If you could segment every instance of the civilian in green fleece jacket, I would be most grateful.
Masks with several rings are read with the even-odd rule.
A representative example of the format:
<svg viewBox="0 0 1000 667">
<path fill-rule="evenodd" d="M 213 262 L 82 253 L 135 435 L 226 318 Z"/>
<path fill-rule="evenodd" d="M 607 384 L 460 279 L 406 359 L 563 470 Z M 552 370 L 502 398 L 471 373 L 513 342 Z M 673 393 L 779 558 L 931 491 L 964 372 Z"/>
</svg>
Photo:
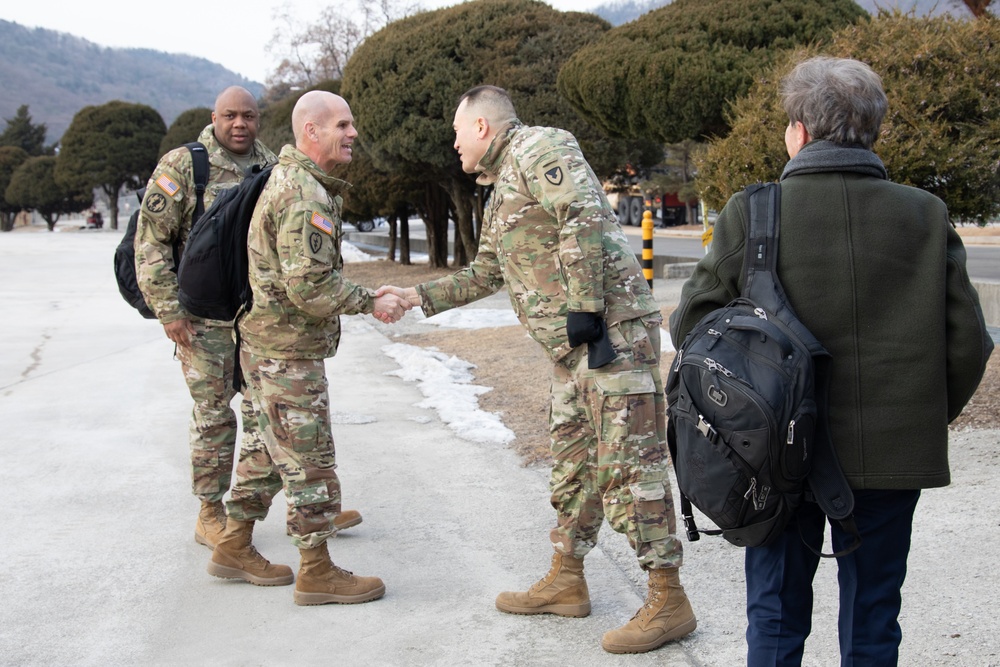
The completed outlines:
<svg viewBox="0 0 1000 667">
<path fill-rule="evenodd" d="M 832 442 L 855 494 L 855 517 L 863 539 L 860 549 L 839 560 L 841 665 L 896 665 L 901 634 L 898 622 L 913 516 L 921 489 L 948 485 L 948 423 L 957 417 L 979 384 L 992 348 L 976 292 L 967 275 L 965 250 L 941 200 L 924 191 L 890 182 L 881 160 L 871 151 L 888 105 L 879 76 L 866 65 L 853 60 L 818 57 L 800 63 L 781 84 L 782 101 L 790 121 L 784 135 L 790 159 L 782 173 L 778 272 L 796 314 L 832 355 L 829 425 Z M 814 503 L 805 503 L 776 545 L 746 549 L 748 665 L 800 665 L 812 614 L 812 580 L 819 560 L 804 542 L 819 549 L 824 535 L 824 516 Z M 712 246 L 684 287 L 679 306 L 670 319 L 671 335 L 679 343 L 704 315 L 736 298 L 741 292 L 747 213 L 743 196 L 732 197 L 716 221 Z M 848 537 L 834 524 L 833 547 L 846 547 Z"/>
</svg>

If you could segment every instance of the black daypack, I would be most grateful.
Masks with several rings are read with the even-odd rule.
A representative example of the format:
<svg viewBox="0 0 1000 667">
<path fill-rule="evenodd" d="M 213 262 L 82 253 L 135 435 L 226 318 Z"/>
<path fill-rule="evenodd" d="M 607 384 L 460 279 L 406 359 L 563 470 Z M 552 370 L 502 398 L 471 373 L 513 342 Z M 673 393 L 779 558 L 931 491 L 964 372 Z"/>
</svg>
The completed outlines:
<svg viewBox="0 0 1000 667">
<path fill-rule="evenodd" d="M 776 272 L 779 228 L 780 187 L 773 183 L 750 186 L 745 190 L 750 218 L 744 263 L 745 279 L 741 297 L 704 317 L 685 338 L 667 375 L 668 441 L 681 497 L 681 509 L 689 541 L 697 541 L 700 533 L 721 535 L 733 545 L 753 547 L 770 544 L 783 530 L 798 506 L 807 499 L 815 500 L 829 517 L 839 521 L 854 537 L 854 544 L 834 557 L 851 552 L 861 543 L 852 516 L 854 498 L 835 455 L 826 423 L 830 355 L 794 314 Z M 693 521 L 692 504 L 716 524 L 720 530 L 699 530 Z"/>
<path fill-rule="evenodd" d="M 114 271 L 119 290 L 124 299 L 146 319 L 156 319 L 156 315 L 151 311 L 138 286 L 135 265 L 134 240 L 145 190 L 145 187 L 136 192 L 140 204 L 130 217 L 122 240 L 116 248 L 114 258 Z M 208 183 L 209 165 L 207 151 L 204 145 L 199 142 L 192 142 L 183 145 L 192 153 L 192 170 L 196 191 L 196 205 L 192 219 L 197 220 L 204 211 L 204 193 Z M 175 240 L 173 247 L 175 272 L 180 260 L 179 243 Z"/>
<path fill-rule="evenodd" d="M 248 230 L 257 200 L 271 173 L 273 165 L 261 168 L 256 166 L 240 184 L 219 194 L 211 206 L 193 227 L 187 241 L 178 272 L 178 296 L 181 306 L 191 314 L 208 319 L 233 320 L 241 309 L 249 308 L 252 302 L 252 294 L 249 286 L 247 248 Z"/>
</svg>

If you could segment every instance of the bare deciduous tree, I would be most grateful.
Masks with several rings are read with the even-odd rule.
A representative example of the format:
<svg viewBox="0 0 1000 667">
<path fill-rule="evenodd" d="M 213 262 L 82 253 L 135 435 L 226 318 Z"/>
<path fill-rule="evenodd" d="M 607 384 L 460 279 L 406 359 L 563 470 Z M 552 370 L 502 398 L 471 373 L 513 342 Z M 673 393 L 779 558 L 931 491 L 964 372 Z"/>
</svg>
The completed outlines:
<svg viewBox="0 0 1000 667">
<path fill-rule="evenodd" d="M 277 26 L 267 48 L 269 52 L 281 54 L 281 59 L 275 71 L 267 80 L 269 86 L 281 85 L 306 88 L 325 80 L 338 80 L 342 78 L 343 70 L 357 46 L 368 36 L 391 22 L 420 10 L 420 4 L 407 4 L 405 0 L 355 0 L 356 11 L 346 13 L 342 5 L 325 7 L 317 18 L 307 23 L 294 18 L 288 5 L 283 5 L 274 11 L 273 18 Z"/>
</svg>

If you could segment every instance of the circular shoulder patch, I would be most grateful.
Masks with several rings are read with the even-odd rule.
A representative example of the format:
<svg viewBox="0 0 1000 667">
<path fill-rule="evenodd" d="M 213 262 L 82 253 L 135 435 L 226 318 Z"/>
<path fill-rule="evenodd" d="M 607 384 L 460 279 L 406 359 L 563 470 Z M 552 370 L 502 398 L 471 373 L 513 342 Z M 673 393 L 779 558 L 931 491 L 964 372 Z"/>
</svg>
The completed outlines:
<svg viewBox="0 0 1000 667">
<path fill-rule="evenodd" d="M 166 197 L 162 194 L 155 192 L 149 195 L 146 199 L 145 206 L 148 211 L 152 213 L 157 213 L 161 212 L 166 208 L 167 202 Z"/>
</svg>

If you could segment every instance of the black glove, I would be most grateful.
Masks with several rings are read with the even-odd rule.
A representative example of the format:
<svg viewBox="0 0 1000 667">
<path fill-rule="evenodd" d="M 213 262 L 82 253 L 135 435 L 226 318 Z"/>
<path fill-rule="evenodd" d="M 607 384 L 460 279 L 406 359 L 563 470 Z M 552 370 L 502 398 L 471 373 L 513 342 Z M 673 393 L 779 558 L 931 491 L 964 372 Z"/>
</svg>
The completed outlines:
<svg viewBox="0 0 1000 667">
<path fill-rule="evenodd" d="M 574 348 L 584 343 L 596 341 L 601 337 L 604 330 L 603 319 L 599 313 L 587 312 L 571 312 L 567 316 L 566 327 L 569 345 Z"/>
</svg>

